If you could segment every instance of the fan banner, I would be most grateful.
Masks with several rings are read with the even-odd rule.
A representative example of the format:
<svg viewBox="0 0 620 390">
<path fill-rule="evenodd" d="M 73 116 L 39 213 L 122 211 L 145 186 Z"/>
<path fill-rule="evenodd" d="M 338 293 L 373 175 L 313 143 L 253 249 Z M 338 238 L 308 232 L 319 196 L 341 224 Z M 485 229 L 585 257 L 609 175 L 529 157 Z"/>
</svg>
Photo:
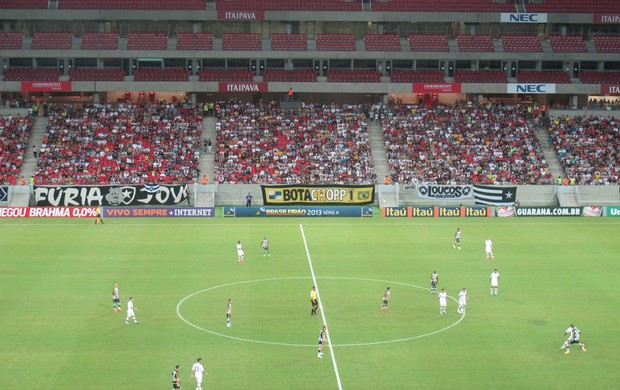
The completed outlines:
<svg viewBox="0 0 620 390">
<path fill-rule="evenodd" d="M 516 201 L 517 187 L 482 186 L 474 185 L 473 190 L 476 205 L 477 204 L 497 206 L 506 205 L 513 205 Z"/>
<path fill-rule="evenodd" d="M 142 206 L 149 205 L 154 206 L 177 205 L 188 201 L 190 192 L 187 184 L 179 185 L 109 186 L 34 186 L 34 198 L 36 206 Z"/>
<path fill-rule="evenodd" d="M 375 189 L 374 185 L 261 185 L 264 205 L 362 205 L 373 204 L 375 200 Z"/>
<path fill-rule="evenodd" d="M 417 185 L 418 197 L 422 198 L 443 199 L 453 199 L 455 200 L 471 198 L 472 196 L 472 186 L 468 185 Z"/>
</svg>

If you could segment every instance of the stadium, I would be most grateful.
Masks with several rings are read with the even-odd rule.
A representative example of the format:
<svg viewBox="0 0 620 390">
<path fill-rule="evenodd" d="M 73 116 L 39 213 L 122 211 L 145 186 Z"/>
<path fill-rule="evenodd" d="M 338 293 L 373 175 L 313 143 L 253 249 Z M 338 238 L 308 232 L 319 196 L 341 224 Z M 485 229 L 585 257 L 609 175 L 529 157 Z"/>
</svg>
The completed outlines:
<svg viewBox="0 0 620 390">
<path fill-rule="evenodd" d="M 0 373 L 15 388 L 146 389 L 172 387 L 177 363 L 183 388 L 198 386 L 190 369 L 200 356 L 207 373 L 202 387 L 225 389 L 311 389 L 507 388 L 615 388 L 620 380 L 613 303 L 620 292 L 616 285 L 619 217 L 620 3 L 616 0 L 177 0 L 0 0 L 0 290 L 3 369 Z M 564 331 L 573 323 L 581 329 L 588 353 L 566 348 Z M 500 269 L 500 288 L 489 292 L 489 275 Z M 310 291 L 316 286 L 319 312 L 310 314 Z M 440 311 L 437 292 L 447 290 L 447 312 Z M 438 291 L 429 291 L 429 276 L 439 273 Z M 110 286 L 119 287 L 110 310 Z M 467 310 L 461 305 L 463 290 L 469 292 Z"/>
</svg>

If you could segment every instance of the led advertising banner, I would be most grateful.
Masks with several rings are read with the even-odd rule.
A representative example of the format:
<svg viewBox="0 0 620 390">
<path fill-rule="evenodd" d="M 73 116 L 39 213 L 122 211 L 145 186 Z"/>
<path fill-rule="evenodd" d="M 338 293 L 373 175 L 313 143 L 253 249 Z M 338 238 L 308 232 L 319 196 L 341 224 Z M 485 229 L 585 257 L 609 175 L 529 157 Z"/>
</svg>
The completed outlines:
<svg viewBox="0 0 620 390">
<path fill-rule="evenodd" d="M 230 207 L 226 206 L 223 210 L 224 217 L 372 217 L 374 214 L 374 206 L 311 206 L 293 207 L 286 206 L 278 207 L 270 206 L 234 207 Z"/>
</svg>

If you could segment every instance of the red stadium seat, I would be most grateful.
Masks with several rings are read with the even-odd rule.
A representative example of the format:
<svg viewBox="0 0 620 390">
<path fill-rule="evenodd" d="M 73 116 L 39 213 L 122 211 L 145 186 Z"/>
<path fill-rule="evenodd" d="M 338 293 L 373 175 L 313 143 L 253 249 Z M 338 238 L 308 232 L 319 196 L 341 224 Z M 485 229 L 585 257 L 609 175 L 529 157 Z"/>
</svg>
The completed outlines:
<svg viewBox="0 0 620 390">
<path fill-rule="evenodd" d="M 57 68 L 10 68 L 4 71 L 4 81 L 58 81 L 60 76 L 60 70 Z"/>
<path fill-rule="evenodd" d="M 517 81 L 521 83 L 570 83 L 570 76 L 568 72 L 562 71 L 517 71 L 516 76 Z"/>
<path fill-rule="evenodd" d="M 275 69 L 266 69 L 263 73 L 263 81 L 270 82 L 317 82 L 317 76 L 316 72 L 312 69 L 297 69 L 293 70 Z"/>
<path fill-rule="evenodd" d="M 316 36 L 316 47 L 318 51 L 356 51 L 355 34 L 333 34 L 317 33 Z"/>
<path fill-rule="evenodd" d="M 252 70 L 246 68 L 242 69 L 233 69 L 214 68 L 212 69 L 204 69 L 200 71 L 199 76 L 199 81 L 212 82 L 222 81 L 225 82 L 249 82 L 253 81 L 253 74 Z"/>
<path fill-rule="evenodd" d="M 128 50 L 167 50 L 168 39 L 166 35 L 162 33 L 130 33 L 128 37 Z"/>
<path fill-rule="evenodd" d="M 390 78 L 393 83 L 444 83 L 444 75 L 443 71 L 439 70 L 393 70 L 390 75 Z"/>
<path fill-rule="evenodd" d="M 228 50 L 245 51 L 247 50 L 258 51 L 262 50 L 262 41 L 261 34 L 257 33 L 223 33 L 222 42 L 222 50 Z"/>
<path fill-rule="evenodd" d="M 500 38 L 503 46 L 505 52 L 542 52 L 543 50 L 540 40 L 538 36 L 534 34 L 505 34 Z"/>
<path fill-rule="evenodd" d="M 411 33 L 409 36 L 409 40 L 410 50 L 413 52 L 450 52 L 448 41 L 447 34 L 423 34 Z"/>
<path fill-rule="evenodd" d="M 68 32 L 36 32 L 33 38 L 31 49 L 36 50 L 70 50 L 72 45 L 73 39 L 73 34 Z"/>
<path fill-rule="evenodd" d="M 85 33 L 82 37 L 81 49 L 86 50 L 115 50 L 118 48 L 119 34 L 117 33 L 110 33 L 88 32 L 90 33 Z"/>
</svg>

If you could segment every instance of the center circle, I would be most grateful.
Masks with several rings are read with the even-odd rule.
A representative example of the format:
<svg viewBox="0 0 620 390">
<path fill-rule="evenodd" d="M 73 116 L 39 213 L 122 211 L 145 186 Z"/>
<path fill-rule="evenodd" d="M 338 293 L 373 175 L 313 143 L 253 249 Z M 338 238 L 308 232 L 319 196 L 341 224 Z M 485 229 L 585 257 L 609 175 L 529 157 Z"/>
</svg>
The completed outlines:
<svg viewBox="0 0 620 390">
<path fill-rule="evenodd" d="M 214 326 L 204 327 L 188 319 L 181 313 L 181 307 L 193 298 L 197 297 L 202 294 L 232 287 L 248 287 L 252 288 L 249 295 L 255 296 L 256 284 L 272 282 L 285 282 L 307 280 L 313 281 L 311 277 L 282 277 L 251 280 L 227 283 L 197 291 L 186 296 L 179 301 L 176 308 L 177 315 L 182 321 L 196 329 L 218 336 L 240 341 L 272 345 L 277 345 L 293 347 L 316 347 L 316 343 L 310 344 L 261 340 L 256 337 L 243 337 L 224 333 L 214 330 Z M 457 325 L 465 318 L 465 313 L 457 317 L 456 321 L 442 325 L 441 329 L 425 331 L 419 334 L 408 336 L 391 338 L 387 336 L 385 340 L 359 342 L 333 343 L 333 347 L 349 347 L 375 345 L 402 342 L 431 336 L 447 330 Z M 386 286 L 392 286 L 392 292 L 395 290 L 393 286 L 402 286 L 426 291 L 428 294 L 429 288 L 406 283 L 367 278 L 347 277 L 317 277 L 316 281 L 322 281 L 326 284 L 331 281 L 356 281 L 376 283 L 380 283 Z M 330 318 L 336 317 L 340 312 L 336 313 L 331 311 L 334 306 L 329 305 L 336 299 L 320 297 L 327 300 L 323 302 L 326 312 L 326 320 L 330 325 Z M 396 294 L 393 294 L 390 302 L 392 306 Z M 437 314 L 436 305 L 432 310 L 433 314 Z M 323 287 L 319 284 L 319 292 L 323 291 Z M 457 302 L 454 297 L 448 296 L 451 300 Z M 362 304 L 367 306 L 368 302 L 364 300 Z M 233 310 L 233 324 L 236 314 Z M 309 287 L 307 293 L 309 298 Z"/>
</svg>

